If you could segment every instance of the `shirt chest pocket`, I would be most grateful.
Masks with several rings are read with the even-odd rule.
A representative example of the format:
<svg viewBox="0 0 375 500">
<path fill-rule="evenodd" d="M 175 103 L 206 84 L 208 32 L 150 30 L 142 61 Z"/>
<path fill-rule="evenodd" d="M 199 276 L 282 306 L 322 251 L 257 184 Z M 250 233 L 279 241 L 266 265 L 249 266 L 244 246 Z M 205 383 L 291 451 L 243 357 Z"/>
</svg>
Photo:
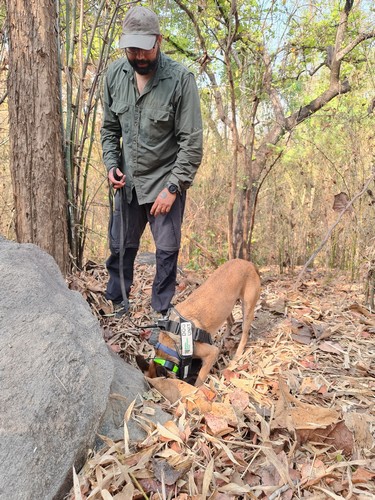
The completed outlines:
<svg viewBox="0 0 375 500">
<path fill-rule="evenodd" d="M 113 101 L 111 106 L 110 107 L 111 111 L 117 115 L 120 122 L 122 131 L 126 133 L 127 132 L 129 131 L 129 126 L 131 118 L 131 108 L 126 102 L 117 100 Z"/>
<path fill-rule="evenodd" d="M 165 109 L 142 109 L 141 129 L 140 132 L 143 140 L 146 143 L 154 145 L 159 144 L 170 137 L 174 130 L 174 123 L 173 110 Z"/>
</svg>

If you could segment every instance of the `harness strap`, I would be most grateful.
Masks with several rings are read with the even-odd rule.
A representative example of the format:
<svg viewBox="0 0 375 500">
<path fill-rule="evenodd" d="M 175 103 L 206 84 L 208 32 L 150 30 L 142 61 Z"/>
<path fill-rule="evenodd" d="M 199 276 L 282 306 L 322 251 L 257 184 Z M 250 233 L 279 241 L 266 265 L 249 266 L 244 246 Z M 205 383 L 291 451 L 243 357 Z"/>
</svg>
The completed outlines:
<svg viewBox="0 0 375 500">
<path fill-rule="evenodd" d="M 151 330 L 151 332 L 150 336 L 148 340 L 149 343 L 154 346 L 155 349 L 160 350 L 171 356 L 176 358 L 179 359 L 180 357 L 177 351 L 170 348 L 164 345 L 159 342 L 159 336 L 160 330 L 157 328 Z"/>
<path fill-rule="evenodd" d="M 192 356 L 183 356 L 181 357 L 180 358 L 180 363 L 178 375 L 181 380 L 183 380 L 188 377 L 189 373 L 191 369 L 192 360 Z"/>
<path fill-rule="evenodd" d="M 178 352 L 164 345 L 159 342 L 157 342 L 154 346 L 156 350 L 160 350 L 173 357 L 180 359 Z"/>
<path fill-rule="evenodd" d="M 158 328 L 153 328 L 151 331 L 150 337 L 149 337 L 148 341 L 151 345 L 156 346 L 157 342 L 158 344 L 160 331 Z"/>
<path fill-rule="evenodd" d="M 211 345 L 213 344 L 211 336 L 208 332 L 195 326 L 193 322 L 186 319 L 174 308 L 172 308 L 174 315 L 178 317 L 178 321 L 169 319 L 169 314 L 167 319 L 161 319 L 157 321 L 157 328 L 153 329 L 149 341 L 154 347 L 179 360 L 179 367 L 173 363 L 172 363 L 177 369 L 172 368 L 173 373 L 178 373 L 179 378 L 183 380 L 187 377 L 190 371 L 193 357 L 193 351 L 192 342 L 197 341 Z M 160 343 L 158 339 L 160 330 L 163 330 L 180 336 L 182 342 L 186 341 L 187 345 L 182 345 L 181 352 L 179 353 Z M 166 360 L 162 360 L 160 363 L 168 369 L 172 369 L 162 362 Z M 157 358 L 153 361 L 157 362 L 161 358 Z M 188 327 L 187 331 L 185 327 Z"/>
<path fill-rule="evenodd" d="M 195 326 L 193 322 L 189 322 L 192 324 L 192 332 L 193 340 L 212 345 L 213 344 L 211 336 L 208 332 L 202 329 Z M 167 319 L 158 320 L 158 327 L 163 330 L 168 331 L 174 334 L 180 335 L 181 329 L 180 325 L 180 321 L 175 321 Z M 181 316 L 179 317 L 185 320 L 183 321 L 189 321 Z"/>
<path fill-rule="evenodd" d="M 154 358 L 153 360 L 154 362 L 163 366 L 170 371 L 171 371 L 174 373 L 178 373 L 179 369 L 179 366 L 176 364 L 168 360 L 165 360 L 161 358 Z"/>
<path fill-rule="evenodd" d="M 202 329 L 198 328 L 196 328 L 194 332 L 193 330 L 193 339 L 200 342 L 205 343 L 212 345 L 213 345 L 212 339 L 210 334 L 206 331 Z"/>
</svg>

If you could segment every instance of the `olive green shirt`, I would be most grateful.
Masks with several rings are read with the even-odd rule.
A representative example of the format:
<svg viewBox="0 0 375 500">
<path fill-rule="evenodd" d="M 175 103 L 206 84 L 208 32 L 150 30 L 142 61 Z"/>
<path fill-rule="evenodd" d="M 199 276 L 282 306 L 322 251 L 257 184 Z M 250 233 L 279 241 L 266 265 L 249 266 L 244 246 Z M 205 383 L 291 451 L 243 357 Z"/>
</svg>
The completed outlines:
<svg viewBox="0 0 375 500">
<path fill-rule="evenodd" d="M 104 116 L 101 131 L 101 137 L 104 162 L 108 171 L 114 167 L 119 167 L 126 175 L 126 184 L 128 203 L 132 199 L 132 188 L 135 188 L 139 204 L 153 203 L 160 192 L 166 187 L 168 182 L 175 184 L 182 190 L 189 189 L 202 159 L 202 123 L 199 97 L 196 82 L 192 73 L 182 65 L 160 53 L 160 60 L 154 76 L 148 82 L 142 94 L 138 94 L 134 72 L 126 58 L 121 58 L 110 65 L 107 72 L 104 90 Z"/>
</svg>

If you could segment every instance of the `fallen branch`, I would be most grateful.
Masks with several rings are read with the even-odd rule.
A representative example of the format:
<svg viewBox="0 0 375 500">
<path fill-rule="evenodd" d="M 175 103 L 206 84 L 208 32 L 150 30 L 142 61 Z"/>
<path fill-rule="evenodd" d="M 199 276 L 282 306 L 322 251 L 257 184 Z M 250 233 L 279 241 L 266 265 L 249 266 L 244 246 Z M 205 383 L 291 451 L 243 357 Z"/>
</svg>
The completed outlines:
<svg viewBox="0 0 375 500">
<path fill-rule="evenodd" d="M 219 265 L 219 264 L 208 249 L 207 249 L 193 238 L 189 236 L 187 236 L 188 240 L 190 241 L 196 246 L 200 249 L 202 256 L 206 258 L 215 268 L 216 269 Z"/>
<path fill-rule="evenodd" d="M 299 274 L 296 281 L 296 288 L 300 284 L 302 277 L 306 271 L 308 267 L 325 245 L 331 236 L 332 232 L 339 223 L 345 213 L 349 210 L 356 200 L 362 196 L 366 192 L 369 185 L 375 178 L 375 168 L 373 168 L 372 174 L 368 180 L 365 183 L 361 191 L 354 196 L 340 213 L 336 221 L 329 229 L 324 239 L 318 248 L 316 249 L 308 260 Z"/>
</svg>

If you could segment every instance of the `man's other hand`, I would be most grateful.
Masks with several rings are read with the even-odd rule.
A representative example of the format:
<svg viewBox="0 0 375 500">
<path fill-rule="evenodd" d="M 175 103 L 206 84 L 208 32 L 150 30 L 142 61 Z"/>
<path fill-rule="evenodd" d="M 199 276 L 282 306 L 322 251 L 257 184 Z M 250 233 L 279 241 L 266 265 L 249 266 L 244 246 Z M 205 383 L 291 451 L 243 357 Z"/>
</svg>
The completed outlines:
<svg viewBox="0 0 375 500">
<path fill-rule="evenodd" d="M 173 194 L 169 192 L 167 188 L 164 188 L 159 194 L 150 210 L 151 215 L 156 217 L 161 214 L 161 215 L 165 215 L 170 211 L 173 204 L 176 198 L 177 194 Z"/>
</svg>

